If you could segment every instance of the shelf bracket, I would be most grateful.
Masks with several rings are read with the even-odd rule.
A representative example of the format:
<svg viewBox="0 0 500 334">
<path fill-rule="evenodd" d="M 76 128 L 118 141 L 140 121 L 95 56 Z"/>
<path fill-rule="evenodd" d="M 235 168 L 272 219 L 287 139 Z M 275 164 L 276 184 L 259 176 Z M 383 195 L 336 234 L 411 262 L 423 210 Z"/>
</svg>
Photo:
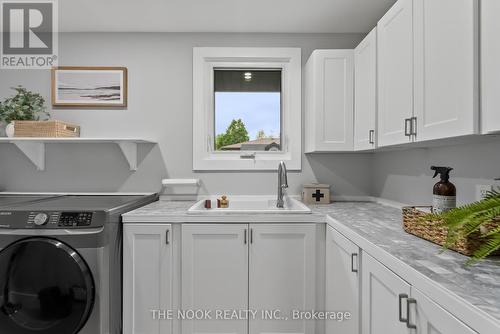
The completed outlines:
<svg viewBox="0 0 500 334">
<path fill-rule="evenodd" d="M 19 150 L 23 152 L 26 157 L 35 165 L 38 171 L 45 171 L 45 143 L 41 142 L 21 141 L 15 141 L 17 142 L 12 142 Z"/>
<path fill-rule="evenodd" d="M 133 142 L 118 141 L 117 143 L 121 150 L 129 165 L 131 171 L 136 171 L 137 169 L 138 164 L 137 151 L 137 143 Z"/>
</svg>

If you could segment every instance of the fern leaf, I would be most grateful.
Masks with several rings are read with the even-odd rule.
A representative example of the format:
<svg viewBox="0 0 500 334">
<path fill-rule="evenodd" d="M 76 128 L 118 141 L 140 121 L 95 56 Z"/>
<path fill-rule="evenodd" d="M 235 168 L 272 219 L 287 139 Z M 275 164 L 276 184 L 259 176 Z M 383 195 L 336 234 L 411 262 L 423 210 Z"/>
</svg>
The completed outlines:
<svg viewBox="0 0 500 334">
<path fill-rule="evenodd" d="M 483 259 L 497 250 L 500 249 L 500 234 L 497 234 L 489 239 L 478 249 L 466 263 L 465 265 L 468 266 L 479 261 Z"/>
</svg>

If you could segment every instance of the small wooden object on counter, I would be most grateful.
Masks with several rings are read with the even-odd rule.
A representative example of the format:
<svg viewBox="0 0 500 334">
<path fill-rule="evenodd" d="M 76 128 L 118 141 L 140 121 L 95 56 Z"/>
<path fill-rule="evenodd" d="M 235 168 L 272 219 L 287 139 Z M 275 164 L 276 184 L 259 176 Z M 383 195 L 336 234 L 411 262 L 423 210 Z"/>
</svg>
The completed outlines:
<svg viewBox="0 0 500 334">
<path fill-rule="evenodd" d="M 330 204 L 330 185 L 326 184 L 313 183 L 311 184 L 304 184 L 302 194 L 302 201 L 307 204 Z"/>
<path fill-rule="evenodd" d="M 222 197 L 221 195 L 220 204 L 220 208 L 228 208 L 229 206 L 229 201 L 227 200 L 227 196 L 223 195 Z"/>
<path fill-rule="evenodd" d="M 56 120 L 49 120 L 47 121 L 14 121 L 14 125 L 15 129 L 14 137 L 27 137 L 50 138 L 67 138 L 80 137 L 80 126 Z"/>
<path fill-rule="evenodd" d="M 208 200 L 205 200 L 205 205 L 203 206 L 207 209 L 211 209 L 212 205 L 212 201 L 210 199 L 206 199 Z"/>
<path fill-rule="evenodd" d="M 431 206 L 411 206 L 407 207 L 403 207 L 403 227 L 406 232 L 412 234 L 421 238 L 442 246 L 445 244 L 447 238 L 448 228 L 439 221 L 429 221 L 424 218 L 431 212 L 432 208 Z M 467 256 L 470 256 L 484 244 L 485 240 L 480 233 L 474 233 L 466 237 L 460 237 L 455 244 L 448 248 Z M 490 230 L 500 225 L 500 219 L 492 222 L 488 230 Z"/>
</svg>

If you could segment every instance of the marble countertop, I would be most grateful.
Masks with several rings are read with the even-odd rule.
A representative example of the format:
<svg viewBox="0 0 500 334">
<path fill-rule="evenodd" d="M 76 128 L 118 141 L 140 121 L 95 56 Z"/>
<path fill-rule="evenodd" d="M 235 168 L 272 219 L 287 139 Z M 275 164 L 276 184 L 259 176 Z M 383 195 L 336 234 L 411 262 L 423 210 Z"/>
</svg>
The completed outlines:
<svg viewBox="0 0 500 334">
<path fill-rule="evenodd" d="M 329 216 L 338 223 L 346 227 L 365 239 L 403 262 L 422 274 L 496 319 L 500 323 L 500 258 L 492 258 L 469 267 L 462 266 L 469 258 L 453 251 L 442 252 L 442 247 L 407 233 L 402 229 L 402 213 L 400 209 L 375 203 L 360 203 L 346 202 L 344 203 L 335 203 L 328 206 L 317 206 L 313 208 L 315 212 L 319 212 Z"/>
<path fill-rule="evenodd" d="M 180 202 L 159 201 L 124 215 L 124 222 L 153 222 L 176 223 L 203 222 L 232 222 L 245 221 L 250 223 L 255 222 L 308 222 L 317 223 L 326 222 L 328 216 L 335 221 L 374 245 L 390 254 L 425 276 L 492 317 L 500 324 L 500 258 L 493 258 L 467 268 L 463 265 L 468 258 L 453 251 L 441 252 L 441 247 L 412 235 L 406 233 L 402 227 L 402 214 L 400 208 L 372 202 L 338 202 L 327 205 L 321 205 L 311 206 L 313 214 L 255 215 L 223 215 L 217 216 L 189 215 L 185 211 L 195 203 L 190 201 Z"/>
<path fill-rule="evenodd" d="M 309 214 L 278 214 L 274 213 L 270 214 L 222 214 L 214 213 L 205 215 L 201 214 L 188 214 L 187 211 L 197 201 L 169 201 L 161 200 L 130 212 L 123 215 L 123 222 L 128 223 L 140 222 L 151 223 L 157 222 L 172 223 L 232 223 L 236 222 L 257 223 L 295 223 L 325 223 L 325 215 L 319 212 L 313 212 Z"/>
</svg>

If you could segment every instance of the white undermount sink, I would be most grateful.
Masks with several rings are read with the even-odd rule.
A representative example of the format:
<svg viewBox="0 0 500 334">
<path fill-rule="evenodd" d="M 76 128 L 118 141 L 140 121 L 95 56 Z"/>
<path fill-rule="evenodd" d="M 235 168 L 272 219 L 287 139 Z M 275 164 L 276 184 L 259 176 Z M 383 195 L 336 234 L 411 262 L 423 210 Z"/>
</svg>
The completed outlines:
<svg viewBox="0 0 500 334">
<path fill-rule="evenodd" d="M 228 196 L 229 204 L 228 208 L 216 208 L 217 199 L 212 198 L 212 209 L 205 209 L 205 200 L 200 200 L 189 209 L 188 210 L 188 214 L 264 214 L 268 213 L 273 214 L 307 214 L 311 213 L 311 209 L 310 209 L 300 201 L 285 196 L 284 201 L 284 208 L 277 208 L 276 205 L 277 200 L 267 196 Z"/>
</svg>

